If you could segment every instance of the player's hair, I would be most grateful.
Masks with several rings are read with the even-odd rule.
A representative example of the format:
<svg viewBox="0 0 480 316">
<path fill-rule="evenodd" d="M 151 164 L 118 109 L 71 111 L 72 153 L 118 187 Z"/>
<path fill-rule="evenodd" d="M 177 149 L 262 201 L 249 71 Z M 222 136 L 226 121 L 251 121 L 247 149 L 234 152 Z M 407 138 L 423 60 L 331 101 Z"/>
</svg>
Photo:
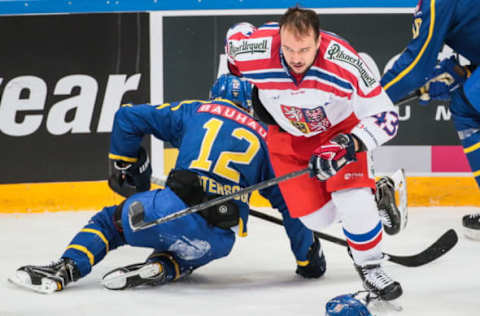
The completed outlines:
<svg viewBox="0 0 480 316">
<path fill-rule="evenodd" d="M 319 20 L 317 15 L 314 10 L 300 8 L 297 4 L 297 6 L 289 8 L 281 18 L 279 24 L 281 29 L 283 26 L 292 30 L 299 36 L 303 36 L 308 35 L 312 28 L 316 39 L 319 36 L 320 28 Z"/>
</svg>

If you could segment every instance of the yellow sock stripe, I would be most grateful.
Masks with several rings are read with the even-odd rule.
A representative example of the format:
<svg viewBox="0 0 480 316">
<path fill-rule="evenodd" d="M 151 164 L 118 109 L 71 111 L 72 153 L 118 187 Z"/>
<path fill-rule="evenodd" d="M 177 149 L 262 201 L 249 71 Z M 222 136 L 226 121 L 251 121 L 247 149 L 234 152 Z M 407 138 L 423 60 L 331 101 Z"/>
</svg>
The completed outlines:
<svg viewBox="0 0 480 316">
<path fill-rule="evenodd" d="M 158 252 L 160 253 L 155 253 L 151 255 L 148 259 L 163 257 L 168 259 L 172 264 L 173 262 L 173 266 L 175 269 L 175 278 L 172 280 L 177 280 L 180 276 L 180 266 L 173 256 L 167 253 L 163 252 Z"/>
<path fill-rule="evenodd" d="M 238 236 L 239 235 L 241 237 L 245 237 L 249 234 L 248 233 L 244 231 L 244 224 L 242 218 L 239 218 Z"/>
<path fill-rule="evenodd" d="M 431 0 L 430 5 L 431 12 L 430 17 L 431 22 L 430 20 L 429 32 L 426 40 L 419 53 L 412 63 L 406 68 L 398 75 L 384 86 L 384 90 L 386 90 L 403 78 L 405 76 L 414 68 L 421 58 L 429 44 L 433 34 L 435 22 L 435 0 Z"/>
<path fill-rule="evenodd" d="M 93 266 L 94 264 L 94 256 L 86 247 L 79 245 L 75 244 L 71 244 L 65 249 L 75 249 L 86 254 L 89 259 L 90 265 Z"/>
<path fill-rule="evenodd" d="M 116 155 L 111 153 L 109 153 L 108 156 L 110 159 L 115 160 L 121 160 L 126 162 L 130 162 L 133 163 L 138 161 L 138 158 L 127 157 L 125 156 Z"/>
<path fill-rule="evenodd" d="M 105 236 L 104 237 L 103 233 L 98 230 L 93 229 L 89 228 L 85 228 L 80 231 L 81 232 L 92 233 L 97 235 L 103 241 L 105 245 L 106 251 L 107 253 L 109 250 L 109 243 Z"/>
<path fill-rule="evenodd" d="M 477 143 L 471 146 L 464 148 L 464 153 L 466 153 L 467 154 L 472 152 L 480 148 L 480 142 L 478 143 Z"/>
<path fill-rule="evenodd" d="M 310 262 L 309 260 L 302 261 L 298 261 L 297 259 L 297 265 L 303 267 L 307 266 Z"/>
</svg>

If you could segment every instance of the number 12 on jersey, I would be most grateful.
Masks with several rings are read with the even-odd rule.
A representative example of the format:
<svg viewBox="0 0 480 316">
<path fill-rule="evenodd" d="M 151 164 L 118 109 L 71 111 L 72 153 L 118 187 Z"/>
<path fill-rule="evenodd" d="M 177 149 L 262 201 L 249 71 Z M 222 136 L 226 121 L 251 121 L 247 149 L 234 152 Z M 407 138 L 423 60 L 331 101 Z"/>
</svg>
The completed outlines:
<svg viewBox="0 0 480 316">
<path fill-rule="evenodd" d="M 204 123 L 203 127 L 206 131 L 205 135 L 204 135 L 197 159 L 193 160 L 189 167 L 215 173 L 215 174 L 239 184 L 240 179 L 240 173 L 228 165 L 231 163 L 242 164 L 246 165 L 250 164 L 260 149 L 261 145 L 257 136 L 250 131 L 242 127 L 236 128 L 232 131 L 231 136 L 248 142 L 248 146 L 246 150 L 242 152 L 228 151 L 222 151 L 219 156 L 212 170 L 212 166 L 213 162 L 209 158 L 213 147 L 224 122 L 221 119 L 213 118 Z"/>
</svg>

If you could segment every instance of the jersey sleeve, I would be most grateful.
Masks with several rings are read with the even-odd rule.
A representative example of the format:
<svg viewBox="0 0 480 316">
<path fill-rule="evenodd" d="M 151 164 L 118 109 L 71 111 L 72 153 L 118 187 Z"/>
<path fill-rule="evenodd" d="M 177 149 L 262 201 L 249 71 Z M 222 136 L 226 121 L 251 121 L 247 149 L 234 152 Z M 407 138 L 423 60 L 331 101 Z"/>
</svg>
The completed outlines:
<svg viewBox="0 0 480 316">
<path fill-rule="evenodd" d="M 394 138 L 398 132 L 399 120 L 398 111 L 384 90 L 379 87 L 381 92 L 377 95 L 369 97 L 357 96 L 354 99 L 354 111 L 360 122 L 355 126 L 351 132 L 360 139 L 365 146 L 367 150 L 372 150 Z"/>
<path fill-rule="evenodd" d="M 118 159 L 128 161 L 135 161 L 142 140 L 145 135 L 153 135 L 160 140 L 169 142 L 176 147 L 181 141 L 183 130 L 183 117 L 185 114 L 179 102 L 169 103 L 159 105 L 149 105 L 145 104 L 139 105 L 129 105 L 123 106 L 116 112 L 111 135 L 110 152 L 109 157 L 112 159 Z"/>
<path fill-rule="evenodd" d="M 386 93 L 381 87 L 378 76 L 375 75 L 366 63 L 349 43 L 337 38 L 329 42 L 324 57 L 328 63 L 336 64 L 338 73 L 343 78 L 349 81 L 354 91 L 351 97 L 351 102 L 355 115 L 360 121 L 351 132 L 360 139 L 365 146 L 367 150 L 372 150 L 393 138 L 397 133 L 399 120 L 398 119 L 398 111 Z"/>
<path fill-rule="evenodd" d="M 385 73 L 381 81 L 382 85 L 393 102 L 396 102 L 424 84 L 427 80 L 437 62 L 438 53 L 442 49 L 447 31 L 451 27 L 451 23 L 457 2 L 449 0 L 420 0 L 415 13 L 412 29 L 413 33 L 413 38 L 390 70 Z"/>
<path fill-rule="evenodd" d="M 253 25 L 247 22 L 242 22 L 234 25 L 227 31 L 226 38 L 225 52 L 227 57 L 229 71 L 234 75 L 241 76 L 241 73 L 236 62 L 237 51 L 238 43 L 249 38 L 256 29 Z"/>
<path fill-rule="evenodd" d="M 252 70 L 263 67 L 265 63 L 269 61 L 272 55 L 272 51 L 278 47 L 278 36 L 279 27 L 277 22 L 268 22 L 257 28 L 249 23 L 243 22 L 233 26 L 227 31 L 226 38 L 225 52 L 227 57 L 229 71 L 234 75 L 238 76 L 242 76 L 244 71 Z"/>
</svg>

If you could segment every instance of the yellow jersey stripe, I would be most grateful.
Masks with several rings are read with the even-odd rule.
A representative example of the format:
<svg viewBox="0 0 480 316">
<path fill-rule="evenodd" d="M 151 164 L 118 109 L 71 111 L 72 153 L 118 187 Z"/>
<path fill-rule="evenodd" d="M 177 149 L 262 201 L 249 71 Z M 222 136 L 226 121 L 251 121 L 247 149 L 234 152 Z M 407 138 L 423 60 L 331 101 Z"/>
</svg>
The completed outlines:
<svg viewBox="0 0 480 316">
<path fill-rule="evenodd" d="M 478 171 L 473 172 L 474 177 L 476 177 L 480 176 L 480 170 L 476 170 Z"/>
<path fill-rule="evenodd" d="M 109 243 L 105 236 L 104 237 L 103 233 L 98 230 L 93 229 L 89 228 L 85 228 L 80 231 L 80 232 L 84 232 L 96 234 L 104 243 L 106 248 L 106 252 L 110 251 L 109 250 Z"/>
<path fill-rule="evenodd" d="M 70 244 L 66 249 L 75 249 L 86 254 L 89 260 L 91 266 L 95 265 L 94 264 L 94 255 L 85 247 L 81 245 L 74 244 Z"/>
<path fill-rule="evenodd" d="M 189 104 L 197 102 L 203 103 L 207 103 L 206 101 L 202 100 L 186 100 L 179 103 L 179 104 L 174 107 L 171 108 L 171 111 L 175 111 L 179 109 L 182 105 L 187 104 Z"/>
<path fill-rule="evenodd" d="M 135 158 L 123 156 L 117 155 L 110 153 L 109 152 L 108 158 L 114 160 L 121 160 L 127 162 L 134 163 L 138 161 L 138 158 Z"/>
<path fill-rule="evenodd" d="M 464 148 L 464 153 L 466 153 L 467 154 L 472 152 L 475 151 L 480 148 L 480 142 L 478 143 L 468 147 Z"/>
<path fill-rule="evenodd" d="M 386 90 L 396 83 L 409 73 L 417 64 L 418 63 L 429 44 L 433 35 L 434 28 L 435 24 L 435 0 L 431 0 L 430 5 L 431 13 L 429 31 L 427 38 L 419 53 L 412 63 L 399 74 L 384 86 L 384 90 Z"/>
</svg>

